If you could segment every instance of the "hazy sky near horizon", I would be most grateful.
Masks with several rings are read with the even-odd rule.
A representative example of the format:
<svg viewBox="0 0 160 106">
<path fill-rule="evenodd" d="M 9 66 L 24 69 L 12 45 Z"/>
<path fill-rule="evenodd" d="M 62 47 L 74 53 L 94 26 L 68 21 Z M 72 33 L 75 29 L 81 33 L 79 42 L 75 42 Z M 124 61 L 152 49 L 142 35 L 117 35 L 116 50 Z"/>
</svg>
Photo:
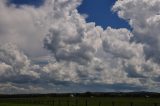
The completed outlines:
<svg viewBox="0 0 160 106">
<path fill-rule="evenodd" d="M 88 0 L 1 0 L 0 3 L 0 80 L 0 93 L 38 93 L 61 92 L 77 92 L 94 91 L 98 92 L 113 91 L 149 91 L 160 92 L 160 29 L 160 0 Z"/>
</svg>

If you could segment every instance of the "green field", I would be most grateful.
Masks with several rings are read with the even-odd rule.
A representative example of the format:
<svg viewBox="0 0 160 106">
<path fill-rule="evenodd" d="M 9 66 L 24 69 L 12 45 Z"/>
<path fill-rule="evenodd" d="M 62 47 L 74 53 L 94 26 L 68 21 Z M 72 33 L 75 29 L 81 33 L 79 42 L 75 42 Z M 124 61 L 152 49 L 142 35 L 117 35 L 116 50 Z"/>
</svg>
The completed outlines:
<svg viewBox="0 0 160 106">
<path fill-rule="evenodd" d="M 160 106 L 160 98 L 152 98 L 128 97 L 129 98 L 125 97 L 89 97 L 91 98 L 87 97 L 35 97 L 33 98 L 1 98 L 0 101 L 0 106 Z"/>
</svg>

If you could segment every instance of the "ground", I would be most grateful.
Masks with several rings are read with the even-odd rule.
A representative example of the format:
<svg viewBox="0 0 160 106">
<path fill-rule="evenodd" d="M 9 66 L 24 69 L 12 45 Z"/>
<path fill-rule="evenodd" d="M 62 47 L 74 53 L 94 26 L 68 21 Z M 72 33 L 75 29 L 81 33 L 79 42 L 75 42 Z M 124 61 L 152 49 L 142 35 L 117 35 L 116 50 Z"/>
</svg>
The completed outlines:
<svg viewBox="0 0 160 106">
<path fill-rule="evenodd" d="M 95 97 L 91 96 L 93 97 L 43 97 L 21 98 L 1 98 L 0 101 L 0 106 L 160 106 L 160 98 L 156 98 L 142 97 Z"/>
</svg>

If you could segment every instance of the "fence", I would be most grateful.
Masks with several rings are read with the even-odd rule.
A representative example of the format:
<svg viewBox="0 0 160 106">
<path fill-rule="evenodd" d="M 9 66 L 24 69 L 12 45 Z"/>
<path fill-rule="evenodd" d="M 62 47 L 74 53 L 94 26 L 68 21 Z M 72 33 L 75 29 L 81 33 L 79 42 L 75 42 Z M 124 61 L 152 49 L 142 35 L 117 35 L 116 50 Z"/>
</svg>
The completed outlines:
<svg viewBox="0 0 160 106">
<path fill-rule="evenodd" d="M 104 100 L 96 99 L 92 99 L 94 100 L 90 99 L 89 100 L 87 99 L 76 99 L 78 98 L 74 99 L 47 99 L 49 100 L 45 99 L 46 100 L 40 99 L 1 99 L 0 102 L 0 106 L 6 106 L 3 104 L 7 103 L 14 104 L 18 104 L 15 106 L 24 106 L 22 105 L 28 106 L 32 105 L 37 106 L 160 106 L 160 103 L 154 102 L 150 102 L 146 101 L 140 102 L 124 101 L 120 102 L 122 101 L 116 102 L 118 101 L 108 101 L 106 102 L 104 98 Z M 5 105 L 8 106 L 13 106 L 11 105 Z"/>
</svg>

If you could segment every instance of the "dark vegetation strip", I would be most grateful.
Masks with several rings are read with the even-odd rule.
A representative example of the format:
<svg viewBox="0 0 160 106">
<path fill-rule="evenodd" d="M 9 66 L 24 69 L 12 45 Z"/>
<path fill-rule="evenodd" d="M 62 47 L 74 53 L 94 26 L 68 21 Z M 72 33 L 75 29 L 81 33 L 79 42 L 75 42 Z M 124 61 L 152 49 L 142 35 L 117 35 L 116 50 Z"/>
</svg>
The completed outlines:
<svg viewBox="0 0 160 106">
<path fill-rule="evenodd" d="M 85 93 L 62 93 L 56 94 L 58 93 L 46 94 L 20 94 L 0 95 L 0 106 L 160 106 L 160 95 L 159 93 L 147 92 L 132 92 L 128 93 L 116 92 L 103 93 L 93 92 L 87 92 Z"/>
<path fill-rule="evenodd" d="M 87 92 L 85 93 L 57 93 L 41 94 L 0 94 L 0 98 L 24 98 L 39 97 L 68 97 L 72 96 L 77 97 L 93 97 L 91 96 L 98 97 L 153 97 L 157 98 L 157 97 L 159 98 L 160 97 L 160 93 L 148 92 L 106 92 L 108 93 L 104 92 L 105 93 L 101 92 Z"/>
</svg>

